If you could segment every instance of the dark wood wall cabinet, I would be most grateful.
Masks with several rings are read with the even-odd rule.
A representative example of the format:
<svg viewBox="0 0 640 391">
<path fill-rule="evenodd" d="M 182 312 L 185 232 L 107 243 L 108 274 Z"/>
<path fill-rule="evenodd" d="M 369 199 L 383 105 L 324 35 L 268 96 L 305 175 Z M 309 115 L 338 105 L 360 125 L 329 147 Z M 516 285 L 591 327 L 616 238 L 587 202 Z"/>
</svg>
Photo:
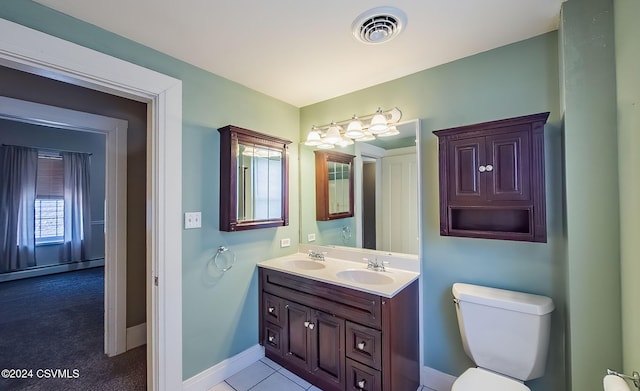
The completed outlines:
<svg viewBox="0 0 640 391">
<path fill-rule="evenodd" d="M 325 221 L 351 217 L 354 217 L 354 189 L 353 166 L 354 155 L 331 151 L 320 150 L 315 152 L 316 198 L 316 217 L 317 221 Z"/>
<path fill-rule="evenodd" d="M 383 391 L 416 390 L 419 385 L 418 288 L 418 280 L 412 283 L 392 298 L 387 298 L 260 267 L 259 272 L 260 314 L 260 342 L 265 348 L 266 356 L 325 391 Z"/>
<path fill-rule="evenodd" d="M 228 232 L 288 225 L 288 145 L 292 141 L 229 125 L 219 129 L 220 135 L 220 209 L 219 230 Z"/>
<path fill-rule="evenodd" d="M 444 236 L 452 236 L 542 242 L 547 242 L 545 201 L 544 138 L 544 128 L 549 112 L 435 131 L 439 144 L 440 233 Z"/>
</svg>

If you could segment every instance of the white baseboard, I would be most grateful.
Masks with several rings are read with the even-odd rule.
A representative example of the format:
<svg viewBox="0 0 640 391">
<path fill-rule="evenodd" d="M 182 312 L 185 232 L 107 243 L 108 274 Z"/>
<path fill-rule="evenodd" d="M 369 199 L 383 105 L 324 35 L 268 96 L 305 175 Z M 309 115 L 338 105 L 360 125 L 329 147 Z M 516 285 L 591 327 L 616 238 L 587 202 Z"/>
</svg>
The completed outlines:
<svg viewBox="0 0 640 391">
<path fill-rule="evenodd" d="M 146 322 L 138 325 L 130 327 L 126 329 L 126 350 L 130 350 L 143 345 L 147 343 L 146 338 L 146 329 L 147 327 Z"/>
<path fill-rule="evenodd" d="M 215 365 L 184 381 L 183 386 L 183 391 L 206 391 L 238 372 L 264 357 L 264 349 L 261 345 L 257 344 L 248 349 Z"/>
<path fill-rule="evenodd" d="M 422 367 L 421 374 L 421 384 L 433 390 L 438 391 L 451 391 L 452 386 L 456 379 L 456 377 L 429 367 L 424 366 L 426 367 Z"/>
<path fill-rule="evenodd" d="M 13 272 L 9 272 L 0 274 L 0 282 L 10 281 L 15 280 L 46 275 L 53 274 L 101 266 L 104 266 L 104 258 L 100 258 L 100 259 L 76 262 L 57 265 L 51 265 L 27 269 Z"/>
</svg>

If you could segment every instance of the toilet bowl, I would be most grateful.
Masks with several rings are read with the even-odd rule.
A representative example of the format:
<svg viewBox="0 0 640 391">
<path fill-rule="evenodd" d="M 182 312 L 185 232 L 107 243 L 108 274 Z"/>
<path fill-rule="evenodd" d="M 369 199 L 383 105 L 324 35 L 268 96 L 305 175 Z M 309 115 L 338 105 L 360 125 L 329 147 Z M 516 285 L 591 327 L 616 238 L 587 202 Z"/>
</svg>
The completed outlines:
<svg viewBox="0 0 640 391">
<path fill-rule="evenodd" d="M 466 370 L 453 384 L 452 391 L 475 391 L 480 390 L 503 391 L 530 391 L 523 382 L 543 376 L 548 349 L 550 326 L 550 315 L 554 308 L 552 300 L 544 296 L 461 283 L 455 283 L 452 288 L 460 332 L 465 352 L 478 367 Z"/>
<path fill-rule="evenodd" d="M 521 382 L 515 380 L 480 368 L 469 368 L 454 382 L 451 391 L 483 390 L 500 391 L 531 391 L 528 387 Z"/>
</svg>

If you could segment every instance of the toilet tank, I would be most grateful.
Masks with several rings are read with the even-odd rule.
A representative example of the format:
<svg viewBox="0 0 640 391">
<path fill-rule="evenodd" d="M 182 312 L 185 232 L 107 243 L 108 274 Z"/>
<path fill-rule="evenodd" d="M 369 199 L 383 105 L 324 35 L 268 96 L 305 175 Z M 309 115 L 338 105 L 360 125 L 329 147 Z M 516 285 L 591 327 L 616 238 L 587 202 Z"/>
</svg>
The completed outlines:
<svg viewBox="0 0 640 391">
<path fill-rule="evenodd" d="M 553 302 L 550 298 L 543 296 L 461 283 L 455 283 L 452 288 L 460 331 L 465 352 L 475 362 L 477 366 L 524 381 L 540 377 L 544 374 L 549 342 L 550 324 L 550 315 L 554 308 Z"/>
</svg>

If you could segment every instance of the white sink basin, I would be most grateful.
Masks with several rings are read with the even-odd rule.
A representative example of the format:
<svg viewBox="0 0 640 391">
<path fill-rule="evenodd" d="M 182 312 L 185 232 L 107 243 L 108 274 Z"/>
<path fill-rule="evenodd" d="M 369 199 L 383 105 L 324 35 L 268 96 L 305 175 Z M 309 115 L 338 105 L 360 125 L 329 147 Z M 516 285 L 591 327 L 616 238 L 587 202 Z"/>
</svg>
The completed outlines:
<svg viewBox="0 0 640 391">
<path fill-rule="evenodd" d="M 394 279 L 380 272 L 358 269 L 349 269 L 335 273 L 337 278 L 353 282 L 366 284 L 377 285 L 382 285 L 394 283 Z"/>
<path fill-rule="evenodd" d="M 325 268 L 325 265 L 317 261 L 294 259 L 296 260 L 292 260 L 286 261 L 286 264 L 294 268 L 296 268 L 304 270 L 317 270 Z"/>
</svg>

